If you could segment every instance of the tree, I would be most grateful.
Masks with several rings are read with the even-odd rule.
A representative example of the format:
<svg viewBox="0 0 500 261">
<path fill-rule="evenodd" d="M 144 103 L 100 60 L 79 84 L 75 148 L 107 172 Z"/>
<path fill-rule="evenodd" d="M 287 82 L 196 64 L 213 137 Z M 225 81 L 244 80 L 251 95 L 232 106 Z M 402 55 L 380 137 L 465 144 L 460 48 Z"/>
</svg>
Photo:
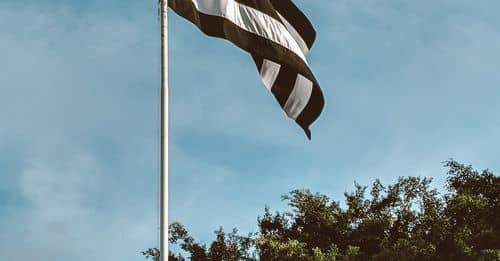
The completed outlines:
<svg viewBox="0 0 500 261">
<path fill-rule="evenodd" d="M 235 229 L 229 233 L 225 233 L 222 228 L 216 231 L 215 230 L 216 238 L 211 244 L 210 248 L 195 242 L 193 238 L 188 233 L 186 229 L 179 223 L 173 223 L 169 225 L 169 243 L 175 245 L 179 245 L 182 250 L 190 254 L 190 260 L 197 261 L 228 260 L 226 261 L 252 260 L 256 260 L 251 251 L 251 248 L 254 244 L 252 237 L 252 235 L 244 236 L 238 235 L 238 231 Z M 160 251 L 156 248 L 151 248 L 141 253 L 145 256 L 145 257 L 154 261 L 160 261 Z M 186 259 L 180 254 L 176 255 L 170 251 L 169 256 L 169 261 L 185 261 Z"/>
<path fill-rule="evenodd" d="M 197 243 L 179 223 L 174 223 L 169 227 L 170 243 L 179 245 L 181 249 L 189 255 L 190 260 L 227 261 L 240 260 L 293 261 L 378 260 L 390 261 L 395 260 L 500 260 L 500 178 L 488 170 L 479 172 L 468 166 L 449 159 L 444 166 L 448 168 L 446 192 L 442 195 L 430 187 L 431 179 L 418 177 L 401 177 L 393 184 L 386 187 L 377 179 L 369 188 L 355 183 L 355 191 L 345 194 L 345 207 L 325 195 L 313 193 L 308 190 L 294 190 L 281 198 L 288 203 L 290 210 L 284 213 L 272 212 L 266 207 L 262 216 L 258 218 L 259 233 L 239 237 L 236 229 L 227 234 L 221 229 L 215 231 L 216 238 L 208 247 Z M 142 253 L 148 257 L 159 257 L 159 252 L 155 248 Z M 186 260 L 181 254 L 169 253 L 169 260 Z"/>
</svg>

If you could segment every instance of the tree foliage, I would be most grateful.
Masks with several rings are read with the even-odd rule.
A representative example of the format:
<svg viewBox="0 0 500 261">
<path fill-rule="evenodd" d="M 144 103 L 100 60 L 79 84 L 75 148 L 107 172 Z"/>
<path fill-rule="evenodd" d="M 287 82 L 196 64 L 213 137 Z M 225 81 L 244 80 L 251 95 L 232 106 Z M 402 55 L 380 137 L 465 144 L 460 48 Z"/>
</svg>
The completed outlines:
<svg viewBox="0 0 500 261">
<path fill-rule="evenodd" d="M 437 190 L 430 187 L 431 179 L 418 177 L 400 177 L 393 185 L 385 186 L 377 179 L 370 187 L 355 184 L 354 192 L 346 193 L 344 206 L 324 195 L 304 190 L 294 190 L 281 198 L 288 203 L 290 210 L 284 213 L 272 212 L 266 207 L 262 216 L 258 217 L 259 232 L 246 236 L 239 236 L 236 229 L 226 234 L 221 228 L 215 232 L 216 238 L 209 247 L 197 243 L 178 222 L 169 226 L 170 243 L 178 245 L 188 255 L 190 260 L 209 261 L 223 260 L 228 261 L 244 260 L 291 261 L 382 260 L 386 261 L 417 260 L 500 260 L 500 178 L 487 170 L 479 172 L 468 166 L 451 160 L 444 163 L 448 169 L 446 191 L 442 196 Z M 159 250 L 150 249 L 142 254 L 154 259 L 159 257 Z M 187 260 L 180 254 L 169 253 L 169 260 Z"/>
</svg>

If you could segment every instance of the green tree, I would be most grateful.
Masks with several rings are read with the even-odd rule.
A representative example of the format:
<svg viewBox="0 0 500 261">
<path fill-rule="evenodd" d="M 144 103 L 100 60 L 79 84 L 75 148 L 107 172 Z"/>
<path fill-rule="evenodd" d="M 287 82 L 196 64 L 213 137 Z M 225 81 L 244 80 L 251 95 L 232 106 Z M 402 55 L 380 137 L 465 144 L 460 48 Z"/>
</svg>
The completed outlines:
<svg viewBox="0 0 500 261">
<path fill-rule="evenodd" d="M 225 233 L 222 228 L 216 231 L 215 230 L 216 238 L 211 244 L 209 248 L 204 245 L 195 242 L 195 240 L 189 235 L 187 230 L 179 223 L 176 222 L 169 225 L 169 243 L 173 245 L 178 245 L 184 251 L 190 254 L 190 260 L 197 261 L 213 261 L 217 260 L 236 261 L 247 261 L 256 260 L 251 249 L 254 245 L 254 240 L 252 239 L 252 235 L 244 236 L 238 235 L 238 231 L 235 229 L 229 233 Z M 145 257 L 154 261 L 160 261 L 160 251 L 156 248 L 151 248 L 141 253 L 145 256 Z M 182 261 L 187 260 L 180 254 L 176 255 L 170 251 L 169 256 L 169 261 Z"/>
<path fill-rule="evenodd" d="M 308 190 L 294 190 L 281 198 L 288 203 L 290 210 L 284 213 L 272 212 L 266 207 L 262 216 L 258 217 L 259 233 L 241 237 L 236 230 L 226 234 L 221 228 L 215 232 L 216 239 L 207 247 L 196 242 L 178 222 L 169 227 L 170 243 L 179 245 L 190 260 L 229 261 L 238 260 L 293 261 L 380 260 L 388 261 L 437 260 L 500 260 L 500 178 L 488 170 L 479 172 L 468 166 L 449 159 L 444 166 L 448 168 L 447 177 L 446 193 L 442 194 L 430 187 L 431 179 L 418 177 L 401 177 L 393 184 L 385 187 L 378 179 L 369 187 L 356 184 L 353 192 L 345 193 L 345 207 L 325 195 L 313 193 Z M 154 259 L 159 257 L 159 250 L 150 248 L 144 255 Z M 182 254 L 169 253 L 169 260 L 185 260 Z"/>
</svg>

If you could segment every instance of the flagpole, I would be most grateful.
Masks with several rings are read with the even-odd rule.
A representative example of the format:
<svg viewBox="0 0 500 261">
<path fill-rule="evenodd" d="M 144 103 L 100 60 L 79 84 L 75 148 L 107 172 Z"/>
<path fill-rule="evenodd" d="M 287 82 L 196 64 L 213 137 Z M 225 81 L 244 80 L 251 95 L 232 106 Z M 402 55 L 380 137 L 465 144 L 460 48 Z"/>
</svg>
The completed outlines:
<svg viewBox="0 0 500 261">
<path fill-rule="evenodd" d="M 160 261 L 168 261 L 168 146 L 169 142 L 168 123 L 168 76 L 168 0 L 159 0 L 161 27 L 161 150 L 160 185 L 161 189 L 160 204 Z"/>
</svg>

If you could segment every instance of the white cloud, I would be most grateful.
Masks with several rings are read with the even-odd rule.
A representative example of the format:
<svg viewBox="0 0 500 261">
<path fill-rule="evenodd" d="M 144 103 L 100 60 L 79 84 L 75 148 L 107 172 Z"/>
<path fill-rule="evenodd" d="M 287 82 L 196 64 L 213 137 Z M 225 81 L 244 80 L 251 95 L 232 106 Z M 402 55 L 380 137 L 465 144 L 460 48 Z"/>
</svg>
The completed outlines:
<svg viewBox="0 0 500 261">
<path fill-rule="evenodd" d="M 19 174 L 18 183 L 19 189 L 26 202 L 24 208 L 19 208 L 6 219 L 6 223 L 0 224 L 0 226 L 12 236 L 10 242 L 3 242 L 1 248 L 2 258 L 14 258 L 18 260 L 28 260 L 35 258 L 42 260 L 87 260 L 91 259 L 120 260 L 140 260 L 139 250 L 156 245 L 155 231 L 156 219 L 153 208 L 142 209 L 136 206 L 126 207 L 128 199 L 133 205 L 132 195 L 123 197 L 123 201 L 116 202 L 112 198 L 106 198 L 105 188 L 114 189 L 110 182 L 109 174 L 104 171 L 100 162 L 88 154 L 81 153 L 67 157 L 59 157 L 63 163 L 51 163 L 43 159 L 32 160 L 30 165 Z M 123 188 L 122 193 L 126 193 L 127 188 Z"/>
<path fill-rule="evenodd" d="M 1 162 L 0 173 L 2 185 L 0 190 L 12 203 L 5 207 L 0 205 L 0 260 L 143 260 L 139 251 L 157 244 L 156 167 L 157 163 L 155 131 L 157 111 L 155 70 L 137 70 L 147 64 L 154 63 L 156 57 L 151 49 L 157 45 L 148 31 L 155 31 L 156 17 L 139 11 L 130 16 L 105 16 L 74 10 L 68 3 L 44 6 L 30 5 L 19 6 L 0 3 L 0 49 L 4 50 L 0 67 L 0 157 L 10 159 Z M 151 23 L 150 28 L 141 27 L 146 23 Z"/>
</svg>

